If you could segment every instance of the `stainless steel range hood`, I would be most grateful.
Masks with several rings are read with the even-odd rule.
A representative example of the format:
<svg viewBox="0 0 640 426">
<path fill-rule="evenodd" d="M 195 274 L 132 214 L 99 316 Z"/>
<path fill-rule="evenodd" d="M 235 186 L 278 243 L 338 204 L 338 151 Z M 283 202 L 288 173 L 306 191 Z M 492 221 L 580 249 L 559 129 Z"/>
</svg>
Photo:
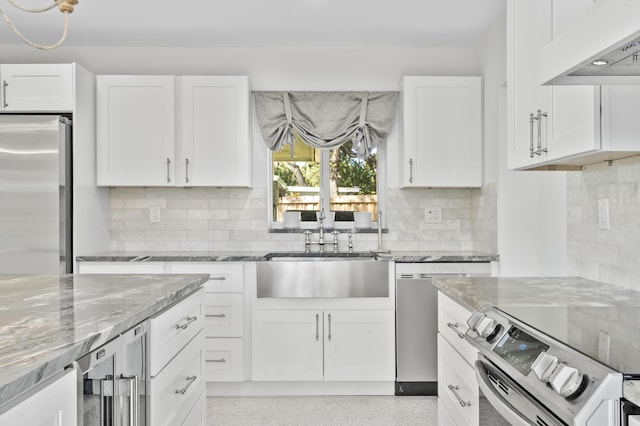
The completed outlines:
<svg viewBox="0 0 640 426">
<path fill-rule="evenodd" d="M 588 85 L 615 84 L 640 84 L 640 0 L 598 0 L 574 23 L 554 38 L 553 42 L 544 47 L 541 53 L 540 72 L 541 84 L 554 85 L 579 84 Z"/>
</svg>

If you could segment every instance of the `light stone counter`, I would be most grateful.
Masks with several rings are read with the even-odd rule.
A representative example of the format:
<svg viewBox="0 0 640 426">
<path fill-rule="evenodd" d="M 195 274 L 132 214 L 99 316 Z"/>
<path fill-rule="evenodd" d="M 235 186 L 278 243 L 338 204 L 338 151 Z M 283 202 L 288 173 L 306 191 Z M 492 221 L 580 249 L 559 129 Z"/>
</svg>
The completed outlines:
<svg viewBox="0 0 640 426">
<path fill-rule="evenodd" d="M 640 292 L 577 277 L 531 278 L 479 278 L 435 278 L 434 283 L 442 292 L 454 299 L 478 310 L 493 306 L 612 368 L 640 380 L 640 297 Z M 624 387 L 624 397 L 640 406 L 640 381 L 627 380 Z M 610 336 L 609 351 L 599 349 L 599 333 L 606 333 Z"/>
<path fill-rule="evenodd" d="M 254 261 L 265 261 L 277 256 L 294 255 L 298 256 L 306 254 L 310 256 L 318 255 L 335 256 L 359 256 L 365 254 L 373 254 L 385 260 L 391 260 L 398 263 L 432 263 L 441 262 L 445 263 L 458 262 L 489 262 L 499 260 L 499 255 L 471 251 L 431 252 L 386 252 L 380 253 L 374 252 L 333 252 L 330 243 L 323 253 L 319 253 L 316 246 L 309 253 L 299 252 L 109 252 L 92 255 L 77 256 L 76 260 L 87 262 L 163 262 L 168 261 L 183 262 L 231 262 Z"/>
<path fill-rule="evenodd" d="M 150 317 L 195 291 L 208 279 L 208 275 L 0 275 L 0 406 L 52 375 L 61 371 L 64 367 L 142 321 Z"/>
</svg>

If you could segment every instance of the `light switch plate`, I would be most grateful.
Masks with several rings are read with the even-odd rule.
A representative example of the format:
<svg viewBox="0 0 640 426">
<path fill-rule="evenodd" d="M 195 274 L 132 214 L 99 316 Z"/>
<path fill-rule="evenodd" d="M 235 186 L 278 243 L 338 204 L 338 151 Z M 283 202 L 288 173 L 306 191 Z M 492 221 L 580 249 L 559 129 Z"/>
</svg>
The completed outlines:
<svg viewBox="0 0 640 426">
<path fill-rule="evenodd" d="M 159 223 L 160 221 L 160 206 L 151 206 L 149 210 L 149 219 L 150 223 Z"/>
<path fill-rule="evenodd" d="M 435 207 L 426 207 L 425 210 L 425 223 L 441 223 L 442 221 L 442 211 L 441 207 L 437 207 L 433 206 Z"/>
</svg>

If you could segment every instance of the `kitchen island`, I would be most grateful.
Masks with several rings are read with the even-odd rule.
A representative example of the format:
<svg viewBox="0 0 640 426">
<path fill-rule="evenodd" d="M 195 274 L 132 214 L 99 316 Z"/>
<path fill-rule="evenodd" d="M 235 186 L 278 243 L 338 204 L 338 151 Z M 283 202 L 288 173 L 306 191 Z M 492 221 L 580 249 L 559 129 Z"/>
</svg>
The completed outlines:
<svg viewBox="0 0 640 426">
<path fill-rule="evenodd" d="M 640 376 L 640 359 L 637 354 L 640 349 L 640 292 L 582 278 L 574 277 L 488 278 L 483 277 L 467 278 L 434 278 L 434 283 L 441 293 L 473 310 L 481 310 L 494 307 L 567 345 L 634 380 L 625 380 L 623 390 L 625 398 L 638 406 L 640 402 L 640 382 L 634 379 Z"/>
<path fill-rule="evenodd" d="M 77 359 L 108 342 L 133 326 L 169 307 L 199 289 L 208 280 L 208 275 L 165 274 L 155 275 L 0 275 L 0 391 L 0 407 L 60 371 Z"/>
</svg>

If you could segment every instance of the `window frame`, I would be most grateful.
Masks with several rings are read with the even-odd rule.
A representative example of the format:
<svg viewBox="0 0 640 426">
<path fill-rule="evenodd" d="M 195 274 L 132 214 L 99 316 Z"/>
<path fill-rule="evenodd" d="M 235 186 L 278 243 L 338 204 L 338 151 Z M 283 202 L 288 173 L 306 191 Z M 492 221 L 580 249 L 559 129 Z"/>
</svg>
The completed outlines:
<svg viewBox="0 0 640 426">
<path fill-rule="evenodd" d="M 378 211 L 383 212 L 382 217 L 382 228 L 386 222 L 386 189 L 387 149 L 385 144 L 381 144 L 377 148 L 376 196 L 377 194 Z M 330 199 L 329 176 L 329 155 L 330 149 L 320 149 L 320 190 L 319 194 L 321 202 L 321 209 L 324 208 L 325 212 L 329 211 Z M 283 223 L 274 221 L 273 212 L 273 152 L 267 149 L 268 153 L 267 182 L 270 182 L 267 186 L 267 210 L 269 230 L 285 230 Z M 339 230 L 343 229 L 348 230 L 354 229 L 354 221 L 336 221 L 334 228 Z M 303 230 L 307 229 L 312 230 L 318 228 L 317 221 L 301 221 L 299 229 Z M 378 226 L 378 221 L 371 221 L 371 229 L 376 229 Z M 291 232 L 290 228 L 285 231 Z M 377 216 L 379 221 L 380 215 Z"/>
</svg>

